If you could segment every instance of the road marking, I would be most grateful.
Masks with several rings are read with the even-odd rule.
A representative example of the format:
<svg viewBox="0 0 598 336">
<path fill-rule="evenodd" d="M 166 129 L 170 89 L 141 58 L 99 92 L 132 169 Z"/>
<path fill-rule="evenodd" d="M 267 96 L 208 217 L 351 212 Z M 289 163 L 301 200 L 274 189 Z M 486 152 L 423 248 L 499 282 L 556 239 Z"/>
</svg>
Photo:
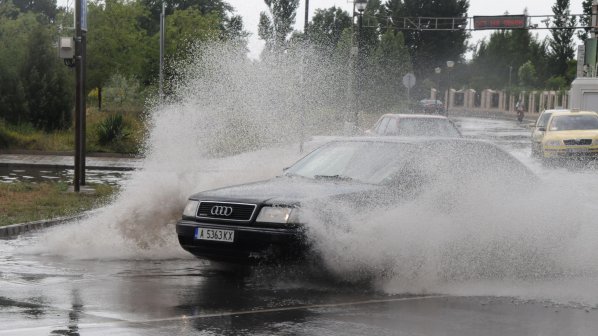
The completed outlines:
<svg viewBox="0 0 598 336">
<path fill-rule="evenodd" d="M 175 321 L 184 321 L 208 318 L 260 314 L 310 309 L 355 306 L 374 304 L 410 301 L 452 297 L 448 295 L 428 295 L 421 296 L 381 299 L 332 303 L 327 303 L 295 306 L 274 308 L 268 308 L 253 310 L 248 310 L 192 315 L 186 315 L 173 317 L 134 321 L 125 320 L 77 324 L 79 329 L 101 327 L 113 326 L 125 324 L 140 324 L 164 322 Z M 23 333 L 24 332 L 50 330 L 58 328 L 64 328 L 64 325 L 48 326 L 28 328 L 22 328 L 7 330 L 0 330 L 0 334 L 13 334 L 17 332 Z"/>
</svg>

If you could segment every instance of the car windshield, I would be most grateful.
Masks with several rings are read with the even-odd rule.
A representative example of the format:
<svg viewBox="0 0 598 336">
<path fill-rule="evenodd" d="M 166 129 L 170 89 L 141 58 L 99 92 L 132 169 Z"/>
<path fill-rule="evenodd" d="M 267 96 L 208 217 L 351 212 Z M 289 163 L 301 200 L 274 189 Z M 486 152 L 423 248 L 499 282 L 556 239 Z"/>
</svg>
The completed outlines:
<svg viewBox="0 0 598 336">
<path fill-rule="evenodd" d="M 481 142 L 466 142 L 448 139 L 430 142 L 390 142 L 356 141 L 334 142 L 321 147 L 299 161 L 287 170 L 286 175 L 291 176 L 301 176 L 314 179 L 332 179 L 340 181 L 355 181 L 373 184 L 384 184 L 409 177 L 420 176 L 447 178 L 486 178 L 480 176 L 486 174 L 496 178 L 502 173 L 509 174 L 513 172 L 518 172 L 514 175 L 528 177 L 529 172 L 526 167 L 509 155 L 495 146 Z"/>
<path fill-rule="evenodd" d="M 460 134 L 456 128 L 452 125 L 448 119 L 434 118 L 400 118 L 392 127 L 389 123 L 388 131 L 386 135 L 410 136 L 424 136 L 428 137 L 432 136 L 449 137 L 459 137 Z"/>
<path fill-rule="evenodd" d="M 287 175 L 298 175 L 310 178 L 319 178 L 326 177 L 333 178 L 337 177 L 344 180 L 354 180 L 367 183 L 377 184 L 396 171 L 400 161 L 401 155 L 401 145 L 394 143 L 346 142 L 338 142 L 320 148 L 298 162 L 287 170 Z"/>
<path fill-rule="evenodd" d="M 544 112 L 540 117 L 537 122 L 537 127 L 546 127 L 547 123 L 550 118 L 550 117 L 552 114 L 552 112 Z"/>
<path fill-rule="evenodd" d="M 560 116 L 555 116 L 552 120 L 550 127 L 551 131 L 582 130 L 593 130 L 598 129 L 598 116 L 590 115 L 564 115 Z"/>
</svg>

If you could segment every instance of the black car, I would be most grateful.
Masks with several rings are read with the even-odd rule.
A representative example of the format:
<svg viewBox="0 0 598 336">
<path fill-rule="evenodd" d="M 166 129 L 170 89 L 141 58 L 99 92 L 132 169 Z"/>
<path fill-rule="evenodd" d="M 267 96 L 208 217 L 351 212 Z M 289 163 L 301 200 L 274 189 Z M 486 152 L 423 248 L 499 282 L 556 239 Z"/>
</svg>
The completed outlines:
<svg viewBox="0 0 598 336">
<path fill-rule="evenodd" d="M 198 257 L 212 260 L 238 262 L 242 263 L 302 258 L 310 254 L 310 244 L 305 234 L 302 216 L 302 211 L 308 204 L 320 207 L 335 201 L 342 200 L 356 209 L 370 209 L 375 206 L 381 207 L 417 197 L 418 193 L 436 184 L 452 185 L 460 187 L 495 179 L 502 189 L 506 183 L 519 187 L 535 182 L 536 176 L 517 159 L 491 143 L 460 138 L 371 138 L 363 137 L 330 142 L 313 151 L 285 171 L 283 175 L 269 180 L 201 192 L 191 196 L 176 229 L 181 247 Z"/>
</svg>

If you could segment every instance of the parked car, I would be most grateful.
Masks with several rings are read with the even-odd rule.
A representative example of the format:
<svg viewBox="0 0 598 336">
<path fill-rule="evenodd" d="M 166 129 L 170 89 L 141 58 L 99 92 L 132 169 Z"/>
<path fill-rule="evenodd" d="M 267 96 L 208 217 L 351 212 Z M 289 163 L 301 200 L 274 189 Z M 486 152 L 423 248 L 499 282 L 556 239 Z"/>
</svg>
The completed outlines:
<svg viewBox="0 0 598 336">
<path fill-rule="evenodd" d="M 435 115 L 413 114 L 385 114 L 379 118 L 371 132 L 372 135 L 389 136 L 420 137 L 418 136 L 431 137 L 460 137 L 462 136 L 457 126 L 451 120 L 444 116 Z"/>
<path fill-rule="evenodd" d="M 555 159 L 580 158 L 594 158 L 598 157 L 598 114 L 595 112 L 558 112 L 552 113 L 546 127 L 540 127 L 539 130 L 545 132 L 542 141 L 542 150 L 543 158 L 545 162 Z"/>
<path fill-rule="evenodd" d="M 553 113 L 558 112 L 564 112 L 562 113 L 570 112 L 570 110 L 564 109 L 549 109 L 543 111 L 539 116 L 536 122 L 532 127 L 531 142 L 531 153 L 532 157 L 540 157 L 542 154 L 542 139 L 545 133 L 544 129 L 546 128 L 548 121 Z"/>
<path fill-rule="evenodd" d="M 305 231 L 308 216 L 301 217 L 308 209 L 323 209 L 332 202 L 342 200 L 360 212 L 395 205 L 406 200 L 412 200 L 420 193 L 432 186 L 452 186 L 456 189 L 496 180 L 502 190 L 508 185 L 518 186 L 525 190 L 536 180 L 536 176 L 519 161 L 495 145 L 483 141 L 453 138 L 439 139 L 380 137 L 362 137 L 333 141 L 318 148 L 287 169 L 283 175 L 269 180 L 200 192 L 191 196 L 175 229 L 182 248 L 200 258 L 240 263 L 250 263 L 304 258 L 310 255 L 310 243 L 306 236 Z M 333 218 L 341 218 L 345 213 L 340 209 L 330 214 Z M 445 207 L 454 199 L 450 197 L 446 201 Z"/>
<path fill-rule="evenodd" d="M 419 101 L 417 106 L 418 108 L 418 112 L 426 114 L 435 114 L 446 115 L 446 113 L 443 102 L 439 100 L 428 99 L 424 99 Z"/>
</svg>

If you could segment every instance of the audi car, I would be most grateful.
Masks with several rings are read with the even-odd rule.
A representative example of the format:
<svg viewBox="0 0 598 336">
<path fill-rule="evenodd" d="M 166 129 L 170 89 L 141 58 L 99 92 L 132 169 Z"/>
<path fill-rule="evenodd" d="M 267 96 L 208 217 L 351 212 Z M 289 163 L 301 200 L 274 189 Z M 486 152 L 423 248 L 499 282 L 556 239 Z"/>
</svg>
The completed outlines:
<svg viewBox="0 0 598 336">
<path fill-rule="evenodd" d="M 545 133 L 542 139 L 542 151 L 544 162 L 546 163 L 556 159 L 585 158 L 598 158 L 598 114 L 590 111 L 586 112 L 557 112 L 553 113 L 548 122 L 546 128 L 539 128 Z"/>
<path fill-rule="evenodd" d="M 461 138 L 438 138 L 360 137 L 332 141 L 316 149 L 284 171 L 282 175 L 268 180 L 199 192 L 190 197 L 175 228 L 182 248 L 202 259 L 239 263 L 254 263 L 312 258 L 315 254 L 306 231 L 311 216 L 305 216 L 308 210 L 321 209 L 332 203 L 343 202 L 355 210 L 379 209 L 417 198 L 422 192 L 437 185 L 464 189 L 493 181 L 502 190 L 506 185 L 527 188 L 537 178 L 526 166 L 497 146 L 487 142 Z M 332 211 L 323 217 L 342 219 L 344 214 Z M 449 202 L 458 200 L 448 196 L 443 207 L 449 207 Z"/>
</svg>

